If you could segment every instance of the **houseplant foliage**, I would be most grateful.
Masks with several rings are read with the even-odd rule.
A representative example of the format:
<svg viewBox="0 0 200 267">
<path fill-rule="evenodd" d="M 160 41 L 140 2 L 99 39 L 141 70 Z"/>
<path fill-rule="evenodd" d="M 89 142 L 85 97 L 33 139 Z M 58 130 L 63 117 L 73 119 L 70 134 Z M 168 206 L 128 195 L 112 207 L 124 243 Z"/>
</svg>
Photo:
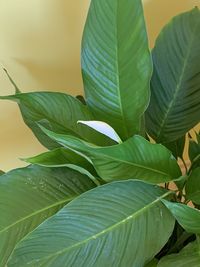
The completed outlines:
<svg viewBox="0 0 200 267">
<path fill-rule="evenodd" d="M 48 151 L 36 156 L 25 159 L 30 165 L 25 168 L 13 170 L 7 173 L 0 172 L 0 266 L 17 267 L 30 266 L 74 266 L 100 267 L 105 266 L 133 267 L 152 266 L 198 266 L 200 259 L 199 237 L 200 233 L 200 137 L 198 133 L 188 133 L 200 120 L 200 12 L 197 8 L 176 17 L 163 29 L 157 40 L 151 55 L 149 50 L 141 0 L 127 0 L 123 1 L 109 0 L 92 0 L 85 27 L 82 44 L 82 69 L 85 97 L 76 98 L 63 93 L 41 92 L 21 93 L 7 72 L 17 91 L 14 95 L 2 96 L 1 99 L 14 101 L 18 104 L 25 122 Z M 189 137 L 189 154 L 191 165 L 185 164 L 183 157 L 186 137 Z M 181 169 L 178 163 L 182 161 L 185 168 Z"/>
</svg>

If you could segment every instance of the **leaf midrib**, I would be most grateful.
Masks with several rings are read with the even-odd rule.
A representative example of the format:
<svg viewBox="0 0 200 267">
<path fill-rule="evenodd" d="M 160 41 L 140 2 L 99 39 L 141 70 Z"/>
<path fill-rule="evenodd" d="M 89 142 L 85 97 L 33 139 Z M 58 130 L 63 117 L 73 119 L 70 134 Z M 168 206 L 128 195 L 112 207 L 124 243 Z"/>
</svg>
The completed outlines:
<svg viewBox="0 0 200 267">
<path fill-rule="evenodd" d="M 144 212 L 159 202 L 164 198 L 173 193 L 174 192 L 169 191 L 164 194 L 156 199 L 152 202 L 148 204 L 144 207 L 137 211 L 131 215 L 128 216 L 124 219 L 118 222 L 104 230 L 90 237 L 75 244 L 62 250 L 58 251 L 54 253 L 49 256 L 45 257 L 40 260 L 44 261 L 56 257 L 70 250 L 85 244 L 92 240 L 92 239 L 96 239 L 105 234 L 108 232 L 109 232 L 127 222 L 132 219 L 134 219 L 141 215 L 140 214 Z M 35 260 L 31 261 L 26 264 L 31 264 L 35 262 Z"/>
<path fill-rule="evenodd" d="M 78 196 L 76 194 L 76 196 L 69 198 L 63 200 L 55 203 L 44 208 L 36 211 L 24 217 L 23 217 L 15 222 L 6 227 L 1 230 L 0 231 L 0 235 L 11 228 L 24 221 L 30 219 L 30 218 L 35 216 L 41 213 L 51 209 L 55 207 L 71 201 L 76 197 Z"/>
<path fill-rule="evenodd" d="M 180 74 L 179 80 L 178 80 L 174 95 L 168 107 L 166 112 L 160 125 L 160 129 L 158 132 L 157 137 L 158 141 L 161 141 L 162 137 L 163 129 L 164 131 L 164 126 L 165 126 L 168 119 L 168 115 L 171 113 L 172 109 L 175 104 L 175 102 L 180 91 L 182 87 L 183 79 L 185 72 L 187 68 L 187 63 L 189 59 L 189 56 L 192 50 L 191 48 L 194 40 L 196 30 L 198 23 L 199 22 L 197 22 L 194 28 L 193 34 L 192 35 L 192 39 L 191 37 L 190 42 L 188 50 L 185 58 L 184 61 L 181 73 Z"/>
<path fill-rule="evenodd" d="M 152 168 L 137 164 L 133 162 L 125 161 L 127 160 L 117 159 L 109 155 L 99 152 L 92 152 L 95 154 L 99 154 L 104 156 L 116 162 L 117 161 L 122 162 L 120 163 L 124 163 L 128 165 L 131 165 L 138 168 L 148 170 L 155 173 L 169 177 L 170 175 L 167 173 L 154 169 L 152 169 Z M 64 142 L 60 141 L 59 142 L 60 144 L 68 148 Z M 87 154 L 87 151 L 83 151 L 84 153 L 86 152 Z M 78 148 L 74 148 L 72 149 L 76 149 Z"/>
<path fill-rule="evenodd" d="M 124 112 L 122 101 L 121 90 L 120 74 L 120 70 L 119 65 L 120 65 L 119 60 L 119 51 L 118 30 L 118 22 L 119 6 L 119 2 L 117 2 L 122 0 L 117 0 L 116 3 L 116 14 L 117 12 L 116 19 L 116 65 L 117 71 L 116 69 L 117 86 L 118 96 L 119 104 L 121 115 L 122 120 L 123 122 L 123 126 L 126 139 L 127 138 L 129 137 L 128 130 L 126 124 L 126 122 Z"/>
</svg>

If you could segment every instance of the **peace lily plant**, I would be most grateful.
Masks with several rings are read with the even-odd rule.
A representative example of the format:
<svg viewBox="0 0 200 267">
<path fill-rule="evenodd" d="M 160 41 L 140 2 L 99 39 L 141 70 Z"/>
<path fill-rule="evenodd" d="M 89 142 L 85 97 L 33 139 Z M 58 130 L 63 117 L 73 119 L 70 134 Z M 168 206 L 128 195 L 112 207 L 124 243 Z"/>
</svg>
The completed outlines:
<svg viewBox="0 0 200 267">
<path fill-rule="evenodd" d="M 75 97 L 62 93 L 43 92 L 21 93 L 8 74 L 16 89 L 16 94 L 0 98 L 17 102 L 25 122 L 30 127 L 37 138 L 49 151 L 27 159 L 29 166 L 1 174 L 0 181 L 0 266 L 17 267 L 105 267 L 137 267 L 150 266 L 167 267 L 200 266 L 200 136 L 197 132 L 193 140 L 189 131 L 200 122 L 200 12 L 197 7 L 176 17 L 162 30 L 151 54 L 149 50 L 141 0 L 92 0 L 89 11 L 82 40 L 82 69 L 85 97 Z M 189 157 L 192 164 L 186 164 L 183 159 L 185 137 L 189 137 Z M 184 170 L 179 167 L 181 160 L 184 164 Z"/>
</svg>

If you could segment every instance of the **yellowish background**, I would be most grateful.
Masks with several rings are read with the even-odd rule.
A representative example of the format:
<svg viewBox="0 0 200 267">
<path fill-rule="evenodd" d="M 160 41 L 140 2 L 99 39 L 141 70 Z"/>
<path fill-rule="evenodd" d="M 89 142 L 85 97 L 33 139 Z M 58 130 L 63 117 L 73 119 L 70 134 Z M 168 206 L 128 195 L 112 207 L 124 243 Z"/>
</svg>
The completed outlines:
<svg viewBox="0 0 200 267">
<path fill-rule="evenodd" d="M 90 0 L 0 0 L 0 64 L 7 68 L 12 76 L 15 80 L 22 91 L 52 90 L 68 92 L 72 94 L 76 94 L 82 92 L 82 84 L 80 72 L 80 46 L 81 36 Z M 5 101 L 0 101 L 0 169 L 8 170 L 24 164 L 17 159 L 37 154 L 45 149 L 43 148 L 34 137 L 30 130 L 24 125 L 16 104 Z M 190 9 L 196 5 L 200 5 L 200 0 L 144 0 L 144 6 L 146 19 L 150 42 L 151 47 L 157 35 L 164 24 L 173 16 L 183 11 Z M 13 89 L 2 70 L 0 70 L 0 95 L 4 95 L 12 93 Z"/>
</svg>

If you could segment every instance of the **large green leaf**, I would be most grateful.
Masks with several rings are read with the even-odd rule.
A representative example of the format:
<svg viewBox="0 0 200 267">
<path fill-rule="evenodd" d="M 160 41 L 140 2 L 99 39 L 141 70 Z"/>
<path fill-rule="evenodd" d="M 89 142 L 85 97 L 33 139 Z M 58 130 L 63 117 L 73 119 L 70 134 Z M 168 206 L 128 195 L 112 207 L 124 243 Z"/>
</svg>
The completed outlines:
<svg viewBox="0 0 200 267">
<path fill-rule="evenodd" d="M 111 144 L 111 140 L 104 136 L 87 127 L 77 123 L 78 120 L 92 120 L 93 118 L 87 107 L 84 105 L 77 99 L 69 95 L 63 93 L 43 92 L 35 92 L 31 93 L 26 93 L 0 97 L 0 99 L 6 99 L 14 101 L 18 103 L 23 117 L 25 122 L 32 130 L 41 143 L 48 148 L 51 149 L 58 147 L 58 145 L 47 137 L 40 129 L 37 124 L 38 121 L 43 121 L 43 124 L 50 129 L 61 133 L 70 134 L 77 136 L 94 143 L 103 145 L 107 144 Z"/>
<path fill-rule="evenodd" d="M 95 187 L 94 183 L 86 176 L 66 168 L 45 168 L 33 166 L 15 170 L 1 176 L 0 181 L 0 266 L 4 267 L 10 254 L 19 240 L 20 240 L 28 233 L 38 226 L 42 222 L 49 217 L 54 214 L 67 203 L 82 193 Z"/>
<path fill-rule="evenodd" d="M 195 141 L 191 139 L 189 141 L 189 157 L 191 161 L 191 162 L 195 160 L 200 154 L 200 144 Z"/>
<path fill-rule="evenodd" d="M 125 181 L 112 183 L 102 186 L 83 194 L 75 200 L 70 203 L 54 216 L 40 226 L 23 240 L 17 247 L 11 257 L 8 267 L 43 266 L 53 267 L 55 266 L 70 267 L 68 266 L 78 267 L 83 266 L 92 267 L 113 266 L 118 267 L 133 266 L 142 267 L 154 257 L 166 243 L 172 232 L 174 227 L 174 220 L 165 206 L 161 203 L 161 199 L 166 197 L 172 193 L 156 186 L 137 181 Z"/>
<path fill-rule="evenodd" d="M 162 201 L 171 212 L 178 222 L 187 232 L 191 233 L 200 234 L 200 211 L 183 204 L 170 202 L 166 200 L 162 200 Z"/>
<path fill-rule="evenodd" d="M 198 8 L 196 8 L 191 11 L 180 15 L 176 17 L 163 29 L 156 42 L 155 47 L 152 52 L 154 65 L 154 71 L 151 84 L 151 101 L 146 116 L 146 121 L 148 132 L 157 142 L 170 142 L 176 140 L 197 124 L 200 120 L 200 44 L 200 12 Z"/>
<path fill-rule="evenodd" d="M 175 159 L 169 151 L 164 146 L 150 143 L 141 136 L 135 136 L 120 144 L 108 147 L 99 147 L 72 136 L 63 135 L 54 133 L 42 127 L 46 134 L 54 140 L 66 147 L 74 150 L 80 153 L 92 162 L 99 176 L 106 181 L 120 180 L 125 179 L 138 179 L 147 181 L 153 183 L 157 183 L 166 182 L 178 178 L 181 174 L 180 169 Z"/>
<path fill-rule="evenodd" d="M 97 174 L 94 168 L 91 163 L 90 163 L 83 157 L 74 152 L 74 151 L 64 148 L 61 147 L 38 155 L 37 156 L 25 159 L 23 160 L 29 163 L 46 167 L 64 167 L 64 166 L 75 170 L 81 173 L 86 175 L 92 179 L 94 180 L 97 175 Z"/>
<path fill-rule="evenodd" d="M 122 139 L 125 139 L 140 131 L 141 123 L 141 118 L 149 102 L 149 90 L 150 78 L 152 71 L 152 66 L 144 20 L 141 0 L 127 0 L 123 1 L 119 0 L 92 0 L 91 3 L 84 31 L 82 45 L 82 69 L 85 93 L 87 102 L 95 117 L 98 120 L 104 121 L 111 125 L 119 134 Z"/>
<path fill-rule="evenodd" d="M 194 203 L 200 205 L 200 169 L 198 166 L 198 168 L 193 170 L 191 174 L 187 180 L 185 188 L 186 194 L 186 196 L 187 200 L 191 200 Z"/>
<path fill-rule="evenodd" d="M 196 242 L 194 242 L 189 244 L 180 252 L 181 253 L 169 255 L 160 260 L 159 265 L 158 263 L 157 267 L 199 267 L 200 265 L 200 247 L 198 243 Z"/>
</svg>

